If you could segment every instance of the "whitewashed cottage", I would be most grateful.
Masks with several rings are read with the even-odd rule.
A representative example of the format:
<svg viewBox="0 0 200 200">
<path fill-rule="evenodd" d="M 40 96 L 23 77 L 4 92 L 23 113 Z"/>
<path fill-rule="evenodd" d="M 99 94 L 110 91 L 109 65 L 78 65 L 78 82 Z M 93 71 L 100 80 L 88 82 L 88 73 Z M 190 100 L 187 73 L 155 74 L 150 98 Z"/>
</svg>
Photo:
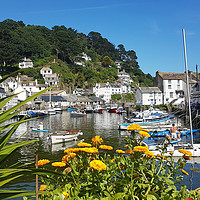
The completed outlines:
<svg viewBox="0 0 200 200">
<path fill-rule="evenodd" d="M 22 62 L 19 63 L 19 68 L 32 68 L 33 66 L 33 61 L 28 58 L 25 57 L 22 61 Z"/>
<path fill-rule="evenodd" d="M 136 103 L 136 104 L 143 105 L 158 105 L 163 104 L 162 92 L 161 91 L 158 87 L 141 87 L 137 88 L 135 95 Z"/>
</svg>

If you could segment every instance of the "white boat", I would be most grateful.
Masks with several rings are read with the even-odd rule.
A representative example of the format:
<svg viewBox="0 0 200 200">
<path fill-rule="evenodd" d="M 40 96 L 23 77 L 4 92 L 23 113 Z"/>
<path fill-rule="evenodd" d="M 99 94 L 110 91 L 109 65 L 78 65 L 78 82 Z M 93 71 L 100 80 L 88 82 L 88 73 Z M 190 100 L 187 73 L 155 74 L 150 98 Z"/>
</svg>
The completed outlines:
<svg viewBox="0 0 200 200">
<path fill-rule="evenodd" d="M 56 114 L 56 110 L 54 108 L 50 108 L 47 110 L 49 116 L 50 115 L 55 115 Z"/>
<path fill-rule="evenodd" d="M 54 109 L 56 112 L 57 113 L 62 113 L 62 108 L 57 106 L 55 106 Z"/>
<path fill-rule="evenodd" d="M 94 110 L 94 113 L 102 113 L 103 112 L 103 108 L 99 105 L 96 105 L 93 110 Z"/>
<path fill-rule="evenodd" d="M 78 136 L 83 135 L 83 132 L 79 130 L 64 130 L 62 131 L 58 131 L 54 133 L 51 133 L 50 136 L 52 144 L 59 143 L 67 142 L 68 141 L 77 140 L 78 138 Z"/>
<path fill-rule="evenodd" d="M 93 113 L 93 109 L 91 105 L 87 105 L 89 106 L 86 106 L 85 111 L 87 113 Z"/>
<path fill-rule="evenodd" d="M 73 112 L 70 112 L 70 116 L 73 117 L 82 117 L 86 116 L 86 113 L 79 112 L 75 111 L 71 111 Z"/>
</svg>

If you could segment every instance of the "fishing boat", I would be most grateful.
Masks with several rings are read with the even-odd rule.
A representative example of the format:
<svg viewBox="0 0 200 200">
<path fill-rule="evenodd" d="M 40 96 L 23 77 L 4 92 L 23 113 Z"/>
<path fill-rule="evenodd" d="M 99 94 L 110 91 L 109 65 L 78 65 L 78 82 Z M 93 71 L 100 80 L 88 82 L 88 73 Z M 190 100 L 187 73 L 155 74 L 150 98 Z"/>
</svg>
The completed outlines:
<svg viewBox="0 0 200 200">
<path fill-rule="evenodd" d="M 78 136 L 83 135 L 83 132 L 80 130 L 64 130 L 62 131 L 58 131 L 53 133 L 49 133 L 51 134 L 49 135 L 51 139 L 52 144 L 59 143 L 67 142 L 68 141 L 77 140 L 78 138 Z"/>
</svg>

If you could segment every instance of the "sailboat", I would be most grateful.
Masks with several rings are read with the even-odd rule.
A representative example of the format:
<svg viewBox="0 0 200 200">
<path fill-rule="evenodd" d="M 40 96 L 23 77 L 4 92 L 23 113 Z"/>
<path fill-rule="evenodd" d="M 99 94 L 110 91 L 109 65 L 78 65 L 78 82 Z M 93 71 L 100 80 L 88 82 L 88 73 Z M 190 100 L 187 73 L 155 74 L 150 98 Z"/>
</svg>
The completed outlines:
<svg viewBox="0 0 200 200">
<path fill-rule="evenodd" d="M 184 143 L 180 142 L 175 144 L 168 144 L 166 148 L 166 153 L 163 155 L 168 156 L 170 155 L 170 152 L 173 152 L 173 156 L 176 157 L 180 157 L 184 155 L 177 150 L 182 149 L 184 149 L 191 152 L 192 154 L 193 161 L 196 162 L 200 163 L 200 144 L 194 144 L 193 141 L 193 135 L 192 124 L 191 109 L 190 100 L 189 81 L 188 71 L 187 62 L 186 46 L 185 41 L 185 33 L 184 29 L 182 29 L 183 37 L 184 50 L 185 64 L 186 77 L 187 93 L 187 98 L 189 113 L 190 127 L 191 139 L 191 143 Z M 162 147 L 164 144 L 161 146 L 149 146 L 149 150 L 152 151 L 153 151 L 154 155 L 160 154 L 162 151 L 160 147 Z"/>
<path fill-rule="evenodd" d="M 55 115 L 56 114 L 56 110 L 52 107 L 51 100 L 51 89 L 50 89 L 49 102 L 50 102 L 48 112 L 49 115 Z"/>
</svg>

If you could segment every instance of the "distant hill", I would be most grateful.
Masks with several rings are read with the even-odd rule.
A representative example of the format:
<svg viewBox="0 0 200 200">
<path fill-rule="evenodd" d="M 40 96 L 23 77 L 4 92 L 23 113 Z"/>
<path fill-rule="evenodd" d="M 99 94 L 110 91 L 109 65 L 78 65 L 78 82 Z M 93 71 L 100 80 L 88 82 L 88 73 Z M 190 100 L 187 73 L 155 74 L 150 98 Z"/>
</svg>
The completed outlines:
<svg viewBox="0 0 200 200">
<path fill-rule="evenodd" d="M 100 33 L 91 31 L 88 35 L 83 34 L 72 28 L 68 28 L 64 26 L 55 26 L 49 29 L 44 26 L 26 25 L 21 21 L 16 21 L 8 19 L 0 22 L 0 71 L 1 75 L 5 75 L 18 69 L 18 64 L 23 57 L 30 58 L 34 63 L 34 68 L 25 70 L 21 73 L 30 74 L 42 81 L 42 79 L 39 73 L 39 67 L 50 65 L 54 72 L 59 72 L 62 82 L 63 87 L 72 85 L 74 87 L 82 87 L 89 88 L 97 82 L 114 82 L 117 78 L 117 71 L 119 66 L 127 72 L 131 76 L 134 81 L 134 84 L 139 83 L 144 86 L 153 86 L 153 77 L 149 74 L 144 74 L 140 68 L 138 63 L 136 54 L 134 50 L 126 50 L 123 44 L 119 44 L 117 47 L 106 39 L 102 37 Z M 91 60 L 86 61 L 80 56 L 83 52 L 91 58 Z M 84 63 L 84 66 L 74 64 L 76 63 Z"/>
</svg>

